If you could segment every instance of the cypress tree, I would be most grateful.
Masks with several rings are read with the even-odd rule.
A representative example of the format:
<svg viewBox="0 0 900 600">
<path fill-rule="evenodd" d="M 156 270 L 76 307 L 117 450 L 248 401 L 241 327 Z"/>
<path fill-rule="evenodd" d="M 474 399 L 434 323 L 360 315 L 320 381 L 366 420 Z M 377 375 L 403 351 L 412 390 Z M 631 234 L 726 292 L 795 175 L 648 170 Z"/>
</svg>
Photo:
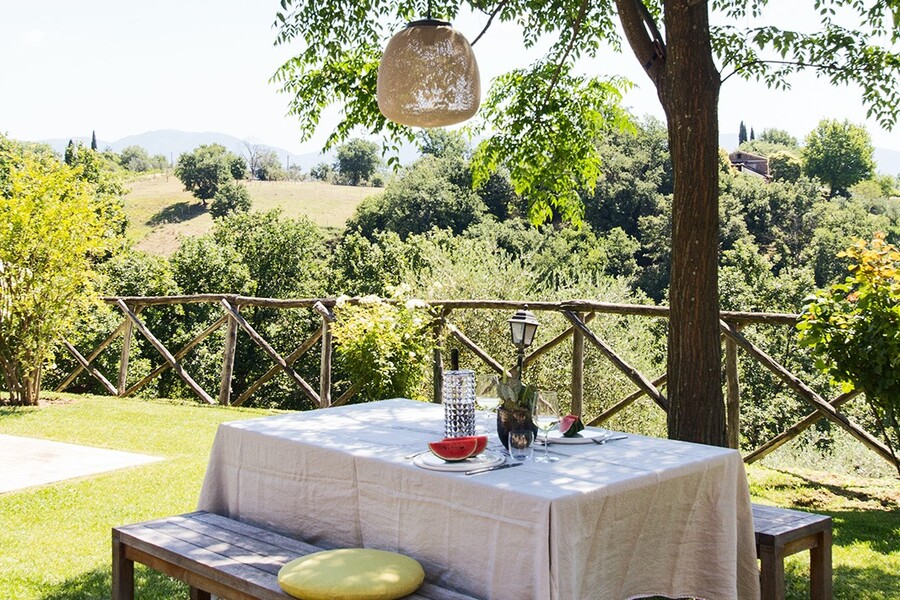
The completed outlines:
<svg viewBox="0 0 900 600">
<path fill-rule="evenodd" d="M 74 144 L 73 140 L 70 139 L 65 150 L 64 159 L 65 164 L 69 166 L 74 166 L 77 155 L 77 149 Z"/>
<path fill-rule="evenodd" d="M 743 121 L 741 121 L 739 129 L 738 140 L 739 146 L 747 141 L 747 132 L 746 127 Z"/>
<path fill-rule="evenodd" d="M 95 131 L 92 131 L 92 133 L 91 150 L 97 151 L 98 147 L 97 140 Z"/>
<path fill-rule="evenodd" d="M 749 138 L 751 141 L 755 139 L 755 135 L 753 127 L 751 127 L 750 132 Z"/>
</svg>

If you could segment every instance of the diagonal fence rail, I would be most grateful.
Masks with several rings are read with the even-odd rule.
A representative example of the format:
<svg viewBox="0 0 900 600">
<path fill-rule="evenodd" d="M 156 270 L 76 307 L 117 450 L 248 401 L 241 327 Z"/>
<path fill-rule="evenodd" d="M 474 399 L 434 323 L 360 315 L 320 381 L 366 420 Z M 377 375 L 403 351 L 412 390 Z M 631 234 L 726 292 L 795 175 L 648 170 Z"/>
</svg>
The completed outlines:
<svg viewBox="0 0 900 600">
<path fill-rule="evenodd" d="M 336 398 L 332 399 L 333 344 L 331 334 L 336 298 L 277 299 L 215 294 L 153 297 L 113 297 L 103 299 L 122 313 L 123 321 L 86 357 L 68 341 L 63 344 L 77 362 L 76 368 L 60 382 L 57 391 L 66 390 L 82 372 L 87 372 L 112 395 L 129 397 L 170 369 L 205 403 L 240 406 L 254 396 L 265 383 L 283 374 L 315 405 L 323 408 L 347 403 L 360 389 L 364 382 L 354 382 Z M 646 395 L 664 412 L 670 403 L 662 391 L 667 376 L 649 377 L 633 366 L 589 325 L 599 314 L 668 319 L 668 308 L 663 306 L 622 304 L 577 300 L 562 302 L 532 302 L 489 300 L 449 300 L 428 302 L 434 317 L 432 328 L 435 343 L 432 364 L 434 402 L 440 402 L 444 339 L 448 336 L 491 370 L 506 377 L 515 374 L 516 367 L 507 367 L 464 332 L 452 317 L 468 310 L 513 311 L 521 309 L 559 313 L 569 324 L 566 329 L 525 356 L 523 367 L 527 368 L 555 348 L 571 340 L 570 388 L 573 413 L 583 414 L 585 354 L 593 348 L 637 389 L 597 415 L 582 415 L 588 424 L 600 425 Z M 761 459 L 824 418 L 843 429 L 869 449 L 895 466 L 899 463 L 889 447 L 838 410 L 860 392 L 845 393 L 829 401 L 751 341 L 740 330 L 754 324 L 794 326 L 797 314 L 721 311 L 720 329 L 724 346 L 724 378 L 729 446 L 738 449 L 740 425 L 740 384 L 738 376 L 738 351 L 755 360 L 807 403 L 812 411 L 782 432 L 745 455 L 747 463 Z M 179 305 L 196 303 L 218 306 L 223 313 L 175 353 L 170 352 L 139 316 L 141 312 L 151 307 Z M 247 308 L 306 309 L 314 312 L 322 322 L 319 328 L 286 355 L 275 349 L 241 313 Z M 214 396 L 202 388 L 183 367 L 182 360 L 215 331 L 226 327 L 219 389 Z M 234 399 L 232 393 L 236 348 L 242 333 L 275 364 Z M 132 386 L 127 386 L 131 341 L 137 331 L 164 360 Z M 116 386 L 93 366 L 93 361 L 119 337 L 123 338 Z M 304 379 L 291 365 L 318 345 L 320 365 L 318 389 Z"/>
</svg>

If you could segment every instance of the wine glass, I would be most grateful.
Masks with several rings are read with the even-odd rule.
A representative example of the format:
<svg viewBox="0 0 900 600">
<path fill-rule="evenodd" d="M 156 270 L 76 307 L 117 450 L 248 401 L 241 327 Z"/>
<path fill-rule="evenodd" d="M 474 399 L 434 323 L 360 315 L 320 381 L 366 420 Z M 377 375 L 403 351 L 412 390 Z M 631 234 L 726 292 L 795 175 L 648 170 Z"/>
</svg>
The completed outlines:
<svg viewBox="0 0 900 600">
<path fill-rule="evenodd" d="M 558 400 L 556 392 L 540 392 L 534 407 L 533 418 L 534 423 L 543 434 L 545 451 L 543 455 L 537 456 L 533 459 L 536 462 L 541 462 L 550 463 L 558 461 L 558 457 L 550 456 L 548 448 L 549 444 L 549 433 L 559 422 Z"/>
<path fill-rule="evenodd" d="M 476 405 L 483 410 L 488 411 L 487 429 L 491 430 L 492 414 L 497 409 L 501 403 L 498 386 L 499 382 L 499 376 L 492 374 L 480 374 L 476 376 L 476 384 L 475 397 Z"/>
</svg>

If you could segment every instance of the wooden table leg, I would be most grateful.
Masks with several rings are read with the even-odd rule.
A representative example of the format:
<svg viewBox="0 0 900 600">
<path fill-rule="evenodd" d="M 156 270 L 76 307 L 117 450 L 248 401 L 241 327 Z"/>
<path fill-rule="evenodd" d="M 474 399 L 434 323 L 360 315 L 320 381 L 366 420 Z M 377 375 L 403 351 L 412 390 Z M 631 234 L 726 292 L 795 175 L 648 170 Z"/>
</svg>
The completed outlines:
<svg viewBox="0 0 900 600">
<path fill-rule="evenodd" d="M 776 549 L 768 546 L 764 546 L 760 548 L 761 570 L 761 600 L 784 600 L 784 560 L 781 552 L 781 548 Z"/>
<path fill-rule="evenodd" d="M 190 600 L 211 600 L 211 594 L 208 592 L 199 589 L 192 586 L 190 586 Z"/>
<path fill-rule="evenodd" d="M 810 549 L 811 600 L 832 600 L 832 533 L 830 527 L 816 535 L 816 546 Z"/>
<path fill-rule="evenodd" d="M 134 562 L 125 556 L 125 547 L 118 538 L 117 532 L 113 532 L 112 541 L 112 581 L 111 600 L 134 600 Z"/>
</svg>

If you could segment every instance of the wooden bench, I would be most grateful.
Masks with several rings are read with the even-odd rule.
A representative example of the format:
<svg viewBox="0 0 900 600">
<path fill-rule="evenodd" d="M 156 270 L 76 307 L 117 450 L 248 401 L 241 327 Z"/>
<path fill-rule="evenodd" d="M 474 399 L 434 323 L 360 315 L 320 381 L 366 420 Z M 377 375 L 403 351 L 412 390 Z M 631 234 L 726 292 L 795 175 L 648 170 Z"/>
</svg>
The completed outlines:
<svg viewBox="0 0 900 600">
<path fill-rule="evenodd" d="M 753 504 L 752 508 L 757 554 L 761 562 L 761 600 L 783 600 L 785 596 L 784 589 L 784 557 L 810 549 L 811 600 L 832 600 L 832 517 L 782 508 Z"/>
<path fill-rule="evenodd" d="M 112 529 L 112 600 L 132 600 L 134 596 L 134 563 L 138 562 L 158 571 L 187 583 L 190 587 L 190 600 L 210 600 L 212 594 L 232 600 L 295 600 L 280 589 L 276 579 L 279 569 L 290 560 L 322 549 L 282 535 L 204 511 L 181 515 Z M 425 583 L 416 593 L 406 596 L 404 600 L 475 600 L 470 596 Z"/>
</svg>

